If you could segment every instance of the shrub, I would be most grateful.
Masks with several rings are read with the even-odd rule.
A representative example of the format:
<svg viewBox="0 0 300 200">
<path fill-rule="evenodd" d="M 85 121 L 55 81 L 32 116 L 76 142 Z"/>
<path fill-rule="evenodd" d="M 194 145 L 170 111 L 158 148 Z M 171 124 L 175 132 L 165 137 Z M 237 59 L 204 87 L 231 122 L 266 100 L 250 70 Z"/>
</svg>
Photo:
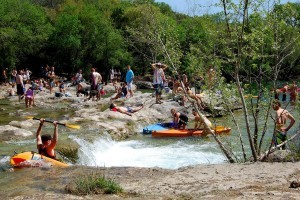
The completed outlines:
<svg viewBox="0 0 300 200">
<path fill-rule="evenodd" d="M 103 176 L 105 175 L 94 174 L 91 174 L 83 176 L 77 178 L 66 186 L 65 188 L 68 193 L 79 195 L 98 194 L 114 194 L 121 193 L 123 190 L 120 186 L 119 184 L 112 180 L 107 179 Z"/>
</svg>

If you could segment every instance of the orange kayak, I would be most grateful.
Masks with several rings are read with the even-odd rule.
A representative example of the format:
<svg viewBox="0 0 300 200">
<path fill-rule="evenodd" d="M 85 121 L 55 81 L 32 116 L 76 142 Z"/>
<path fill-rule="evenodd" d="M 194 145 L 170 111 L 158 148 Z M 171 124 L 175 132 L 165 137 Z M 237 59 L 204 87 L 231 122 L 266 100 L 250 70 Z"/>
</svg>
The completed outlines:
<svg viewBox="0 0 300 200">
<path fill-rule="evenodd" d="M 177 129 L 170 129 L 166 130 L 163 130 L 153 131 L 152 134 L 153 137 L 180 137 L 197 136 L 204 136 L 208 135 L 201 129 L 200 130 L 188 129 L 183 130 Z M 231 128 L 224 127 L 220 126 L 219 126 L 215 128 L 215 133 L 219 135 L 220 134 L 229 134 L 231 130 Z"/>
</svg>

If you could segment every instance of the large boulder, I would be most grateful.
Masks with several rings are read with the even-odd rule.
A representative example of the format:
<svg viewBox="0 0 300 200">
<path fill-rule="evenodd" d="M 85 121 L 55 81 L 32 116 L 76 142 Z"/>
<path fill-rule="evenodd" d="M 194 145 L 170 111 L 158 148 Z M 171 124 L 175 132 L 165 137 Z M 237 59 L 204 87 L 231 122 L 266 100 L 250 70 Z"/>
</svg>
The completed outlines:
<svg viewBox="0 0 300 200">
<path fill-rule="evenodd" d="M 138 81 L 135 83 L 138 89 L 153 89 L 153 86 L 151 82 L 145 81 Z"/>
</svg>

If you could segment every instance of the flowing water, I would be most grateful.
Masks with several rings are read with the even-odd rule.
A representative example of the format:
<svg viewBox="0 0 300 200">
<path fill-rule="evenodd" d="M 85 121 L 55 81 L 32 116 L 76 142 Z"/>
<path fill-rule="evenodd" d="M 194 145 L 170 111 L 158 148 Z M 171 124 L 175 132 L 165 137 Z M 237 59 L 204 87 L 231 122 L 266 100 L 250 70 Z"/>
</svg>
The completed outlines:
<svg viewBox="0 0 300 200">
<path fill-rule="evenodd" d="M 139 134 L 135 137 L 124 141 L 114 141 L 108 136 L 97 136 L 98 131 L 91 128 L 86 128 L 79 130 L 72 130 L 62 127 L 60 129 L 60 143 L 71 139 L 79 145 L 79 158 L 76 165 L 80 166 L 105 167 L 123 167 L 127 166 L 136 167 L 159 167 L 169 169 L 177 169 L 181 167 L 190 166 L 198 164 L 214 164 L 226 162 L 225 158 L 218 146 L 212 137 L 204 138 L 195 137 L 183 138 L 152 138 L 151 135 L 145 135 Z M 9 160 L 14 151 L 20 152 L 25 151 L 36 151 L 35 140 L 34 135 L 30 139 L 22 140 L 21 141 L 15 140 L 8 142 L 4 142 L 0 139 L 0 191 L 4 191 L 8 198 L 19 194 L 23 194 L 47 190 L 57 190 L 58 193 L 64 193 L 63 189 L 56 188 L 56 181 L 64 182 L 64 178 L 53 176 L 53 178 L 45 178 L 45 174 L 49 175 L 54 174 L 63 174 L 65 178 L 69 174 L 74 173 L 72 168 L 64 169 L 35 168 L 10 171 Z M 222 118 L 218 118 L 216 123 L 227 126 L 232 127 L 231 135 L 222 137 L 222 141 L 228 141 L 236 152 L 241 152 L 240 146 L 237 139 L 238 132 L 232 121 L 232 117 L 228 116 Z M 0 117 L 2 126 L 13 120 L 17 120 L 15 115 L 10 114 L 15 113 L 25 105 L 16 106 L 12 109 L 7 100 L 0 100 L 1 108 Z M 46 109 L 41 110 L 33 108 L 32 113 L 38 114 L 38 116 L 47 116 L 51 113 L 50 118 L 61 120 L 67 116 L 71 116 L 72 111 L 65 109 L 64 103 L 61 104 L 62 109 L 56 112 Z M 241 111 L 237 111 L 235 114 L 238 122 L 244 121 L 244 117 Z M 241 137 L 246 138 L 245 126 L 242 124 L 240 128 L 243 136 Z M 17 181 L 17 183 L 7 189 L 7 183 Z M 44 128 L 48 131 L 52 132 L 54 127 L 51 126 Z M 298 119 L 299 117 L 298 112 L 291 112 Z M 266 138 L 271 139 L 271 134 L 267 134 Z M 289 132 L 293 133 L 296 129 L 294 125 L 294 129 Z M 0 198 L 4 193 L 0 192 Z M 43 183 L 47 181 L 47 186 Z M 262 119 L 259 123 L 263 123 Z M 18 188 L 17 193 L 15 188 Z M 289 107 L 289 110 L 293 109 Z"/>
<path fill-rule="evenodd" d="M 176 169 L 181 167 L 199 164 L 212 164 L 224 162 L 224 158 L 217 146 L 212 140 L 207 140 L 199 138 L 191 138 L 179 139 L 175 138 L 163 139 L 155 139 L 148 135 L 131 140 L 118 142 L 113 141 L 107 138 L 100 138 L 93 142 L 88 142 L 82 139 L 78 139 L 74 138 L 77 143 L 81 145 L 78 162 L 82 165 L 107 167 L 116 166 L 152 167 L 160 167 L 170 169 Z"/>
</svg>

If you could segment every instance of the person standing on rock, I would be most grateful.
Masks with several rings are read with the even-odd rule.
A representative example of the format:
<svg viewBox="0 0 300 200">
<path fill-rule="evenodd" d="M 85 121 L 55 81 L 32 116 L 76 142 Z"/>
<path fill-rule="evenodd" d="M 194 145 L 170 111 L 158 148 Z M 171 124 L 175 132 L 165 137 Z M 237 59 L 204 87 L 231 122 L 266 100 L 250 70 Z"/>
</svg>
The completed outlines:
<svg viewBox="0 0 300 200">
<path fill-rule="evenodd" d="M 298 88 L 295 81 L 294 80 L 290 88 L 290 101 L 293 106 L 296 102 L 298 94 Z"/>
<path fill-rule="evenodd" d="M 17 94 L 19 98 L 19 103 L 20 101 L 20 100 L 24 98 L 24 88 L 25 90 L 23 79 L 23 72 L 22 70 L 18 70 L 18 72 L 16 76 L 17 92 Z"/>
<path fill-rule="evenodd" d="M 274 100 L 272 104 L 272 108 L 276 111 L 276 138 L 274 138 L 274 142 L 276 146 L 286 141 L 287 139 L 287 133 L 293 125 L 294 125 L 295 121 L 294 117 L 286 110 L 282 108 L 281 109 L 281 104 L 278 100 Z M 286 147 L 286 145 L 283 145 L 282 147 L 283 151 Z M 287 121 L 289 118 L 290 122 L 288 126 L 287 125 Z"/>
<path fill-rule="evenodd" d="M 133 97 L 133 89 L 132 91 L 133 83 L 134 74 L 133 71 L 131 70 L 131 66 L 129 65 L 128 65 L 127 66 L 126 81 L 129 93 L 129 97 Z"/>
<path fill-rule="evenodd" d="M 156 99 L 156 104 L 160 104 L 162 103 L 161 98 L 162 91 L 164 87 L 165 76 L 164 71 L 167 67 L 168 66 L 160 63 L 153 63 L 155 64 L 151 64 L 151 66 L 153 70 L 153 84 L 155 89 Z"/>
<path fill-rule="evenodd" d="M 51 95 L 53 91 L 53 89 L 56 85 L 55 82 L 55 73 L 54 69 L 55 70 L 54 66 L 52 66 L 50 71 L 48 71 L 47 76 L 49 80 L 49 90 Z"/>
<path fill-rule="evenodd" d="M 92 98 L 93 100 L 94 98 L 92 97 L 96 96 L 97 99 L 100 99 L 100 90 L 101 88 L 99 84 L 102 82 L 102 77 L 98 72 L 97 73 L 95 68 L 93 68 L 91 69 L 90 80 L 91 84 L 90 93 L 88 100 Z"/>
</svg>

